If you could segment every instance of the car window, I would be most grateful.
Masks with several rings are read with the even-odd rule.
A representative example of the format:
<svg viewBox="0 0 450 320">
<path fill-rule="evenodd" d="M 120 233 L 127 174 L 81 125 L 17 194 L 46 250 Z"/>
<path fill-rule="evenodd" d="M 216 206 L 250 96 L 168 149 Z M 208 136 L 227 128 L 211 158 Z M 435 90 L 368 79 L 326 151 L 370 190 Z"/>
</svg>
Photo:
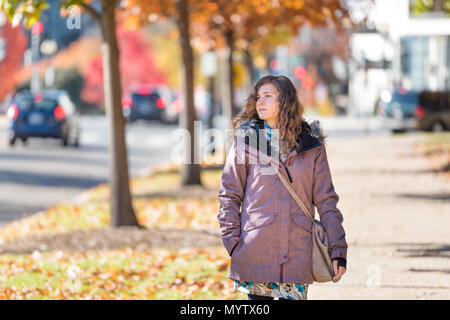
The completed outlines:
<svg viewBox="0 0 450 320">
<path fill-rule="evenodd" d="M 48 111 L 52 111 L 57 104 L 56 100 L 43 98 L 39 100 L 38 100 L 31 98 L 27 98 L 25 99 L 21 99 L 18 104 L 19 109 L 24 110 L 31 110 Z"/>
<path fill-rule="evenodd" d="M 416 104 L 418 101 L 418 95 L 412 94 L 403 94 L 405 95 L 399 94 L 394 94 L 391 101 L 397 101 L 403 103 L 411 103 Z"/>
<path fill-rule="evenodd" d="M 447 93 L 426 91 L 421 94 L 420 101 L 421 105 L 425 106 L 424 107 L 436 109 L 436 110 L 450 108 L 450 94 Z"/>
<path fill-rule="evenodd" d="M 159 98 L 159 94 L 158 94 L 154 92 L 150 94 L 141 95 L 143 94 L 138 94 L 136 93 L 132 94 L 132 97 L 133 101 L 146 101 L 157 102 L 155 101 Z"/>
</svg>

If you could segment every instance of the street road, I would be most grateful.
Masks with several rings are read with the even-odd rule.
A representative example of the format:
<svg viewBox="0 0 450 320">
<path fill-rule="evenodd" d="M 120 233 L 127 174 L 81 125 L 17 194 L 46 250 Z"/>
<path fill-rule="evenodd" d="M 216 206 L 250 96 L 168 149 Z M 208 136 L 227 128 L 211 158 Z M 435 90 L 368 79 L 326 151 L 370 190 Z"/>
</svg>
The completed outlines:
<svg viewBox="0 0 450 320">
<path fill-rule="evenodd" d="M 71 199 L 85 189 L 108 181 L 109 172 L 108 141 L 108 135 L 109 127 L 105 116 L 87 116 L 82 118 L 81 125 L 82 131 L 79 148 L 61 146 L 60 141 L 53 139 L 29 139 L 27 145 L 18 140 L 13 148 L 7 148 L 7 123 L 4 117 L 0 118 L 0 225 L 47 208 L 61 201 Z M 152 164 L 161 163 L 170 159 L 171 142 L 171 132 L 177 127 L 173 125 L 163 125 L 157 122 L 137 122 L 127 126 L 128 159 L 130 170 L 132 175 Z"/>
</svg>

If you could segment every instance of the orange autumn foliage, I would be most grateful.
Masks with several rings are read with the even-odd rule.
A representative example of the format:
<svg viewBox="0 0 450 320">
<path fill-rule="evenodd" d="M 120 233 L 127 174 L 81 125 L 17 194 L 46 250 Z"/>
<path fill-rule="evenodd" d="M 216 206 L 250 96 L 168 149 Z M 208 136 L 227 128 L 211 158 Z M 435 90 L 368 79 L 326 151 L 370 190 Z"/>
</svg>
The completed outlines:
<svg viewBox="0 0 450 320">
<path fill-rule="evenodd" d="M 9 93 L 15 89 L 19 81 L 17 74 L 17 72 L 22 65 L 23 57 L 27 44 L 28 40 L 20 26 L 13 28 L 10 22 L 6 22 L 4 26 L 1 29 L 1 33 L 0 37 L 5 41 L 5 57 L 0 63 L 0 101 L 3 101 L 7 95 Z"/>
</svg>

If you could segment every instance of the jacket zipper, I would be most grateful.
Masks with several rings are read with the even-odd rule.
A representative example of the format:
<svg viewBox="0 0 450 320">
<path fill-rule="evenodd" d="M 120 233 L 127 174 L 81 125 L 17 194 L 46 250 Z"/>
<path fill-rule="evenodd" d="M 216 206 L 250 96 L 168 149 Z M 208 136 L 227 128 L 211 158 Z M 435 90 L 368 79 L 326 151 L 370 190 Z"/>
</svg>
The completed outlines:
<svg viewBox="0 0 450 320">
<path fill-rule="evenodd" d="M 283 165 L 288 176 L 290 183 L 293 183 L 293 180 L 287 167 L 285 163 L 283 163 Z M 281 264 L 280 267 L 280 283 L 283 283 L 283 264 Z"/>
<path fill-rule="evenodd" d="M 290 183 L 293 183 L 293 180 L 288 169 L 286 165 L 284 165 L 284 167 L 288 176 Z"/>
<path fill-rule="evenodd" d="M 284 282 L 283 281 L 283 264 L 281 264 L 280 267 L 280 283 Z"/>
</svg>

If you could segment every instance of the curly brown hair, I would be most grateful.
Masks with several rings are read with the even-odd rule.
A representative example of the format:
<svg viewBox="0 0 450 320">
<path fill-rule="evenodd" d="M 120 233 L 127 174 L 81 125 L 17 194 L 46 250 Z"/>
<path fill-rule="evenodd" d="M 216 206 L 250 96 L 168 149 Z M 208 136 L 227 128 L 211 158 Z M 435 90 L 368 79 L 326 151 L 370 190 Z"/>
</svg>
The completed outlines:
<svg viewBox="0 0 450 320">
<path fill-rule="evenodd" d="M 270 83 L 275 87 L 279 94 L 279 110 L 277 122 L 277 128 L 279 129 L 281 148 L 280 152 L 285 156 L 295 147 L 297 147 L 297 140 L 302 131 L 302 126 L 304 106 L 300 103 L 297 95 L 297 91 L 290 79 L 284 76 L 267 75 L 259 79 L 254 85 L 250 94 L 244 103 L 243 110 L 232 120 L 233 128 L 237 129 L 243 121 L 254 120 L 260 120 L 256 107 L 256 100 L 259 88 L 265 84 Z"/>
</svg>

